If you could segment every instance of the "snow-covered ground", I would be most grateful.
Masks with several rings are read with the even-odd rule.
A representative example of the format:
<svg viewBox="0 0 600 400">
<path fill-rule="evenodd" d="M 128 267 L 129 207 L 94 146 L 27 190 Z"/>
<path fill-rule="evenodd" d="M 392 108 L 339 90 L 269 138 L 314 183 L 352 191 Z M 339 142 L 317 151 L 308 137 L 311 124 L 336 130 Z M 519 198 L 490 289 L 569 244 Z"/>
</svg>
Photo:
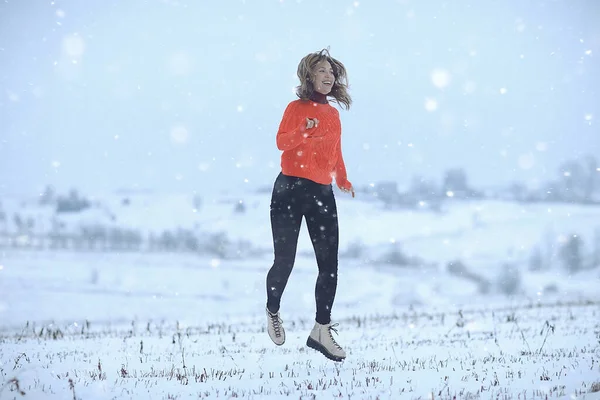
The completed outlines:
<svg viewBox="0 0 600 400">
<path fill-rule="evenodd" d="M 346 262 L 340 277 L 334 320 L 339 323 L 339 341 L 350 352 L 347 360 L 337 366 L 304 346 L 313 321 L 315 268 L 311 259 L 300 257 L 281 306 L 288 339 L 284 347 L 273 346 L 264 330 L 264 279 L 269 260 L 214 260 L 181 255 L 72 254 L 38 253 L 4 253 L 0 281 L 2 327 L 0 331 L 0 372 L 2 376 L 2 399 L 20 398 L 16 385 L 25 392 L 24 399 L 108 399 L 258 398 L 395 398 L 536 398 L 570 396 L 591 399 L 600 384 L 600 295 L 594 290 L 578 292 L 574 277 L 570 291 L 534 297 L 482 296 L 461 279 L 432 273 L 415 276 L 415 272 L 363 266 L 361 262 Z M 592 282 L 597 289 L 598 270 L 576 277 L 579 282 Z"/>
<path fill-rule="evenodd" d="M 332 318 L 339 324 L 339 341 L 348 351 L 348 360 L 336 365 L 304 346 L 314 318 L 314 284 L 317 270 L 306 233 L 301 236 L 298 260 L 282 302 L 282 314 L 289 338 L 283 347 L 273 346 L 264 330 L 265 275 L 273 260 L 268 252 L 252 258 L 225 259 L 191 253 L 130 253 L 0 250 L 0 399 L 75 399 L 294 398 L 543 398 L 547 397 L 597 398 L 600 388 L 600 267 L 570 274 L 559 262 L 558 247 L 573 233 L 583 237 L 588 262 L 600 209 L 573 205 L 521 205 L 504 202 L 451 202 L 443 214 L 384 210 L 374 203 L 338 196 L 342 246 L 338 292 Z M 206 202 L 196 210 L 187 196 L 170 196 L 168 203 L 149 196 L 142 207 L 134 207 L 140 199 L 133 198 L 127 208 L 117 201 L 109 207 L 119 224 L 144 230 L 191 226 L 210 233 L 225 232 L 229 238 L 248 240 L 257 248 L 269 248 L 268 195 L 245 195 L 246 212 L 233 212 L 237 197 Z M 505 262 L 514 263 L 521 279 L 519 289 L 508 298 L 498 290 Z M 490 280 L 492 288 L 484 294 L 476 281 L 446 269 L 448 261 L 461 260 L 468 269 Z M 418 266 L 402 267 L 386 260 L 394 246 L 424 262 Z M 544 271 L 529 271 L 528 260 L 536 244 L 551 257 Z M 102 217 L 86 213 L 85 217 L 100 222 Z M 72 216 L 72 227 L 81 221 Z"/>
</svg>

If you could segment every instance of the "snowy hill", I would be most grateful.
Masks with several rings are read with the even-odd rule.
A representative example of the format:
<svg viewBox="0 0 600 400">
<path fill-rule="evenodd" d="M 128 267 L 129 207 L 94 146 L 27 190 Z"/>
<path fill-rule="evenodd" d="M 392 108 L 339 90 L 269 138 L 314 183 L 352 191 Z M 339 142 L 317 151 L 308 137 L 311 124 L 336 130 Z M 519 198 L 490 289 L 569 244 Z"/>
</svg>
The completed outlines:
<svg viewBox="0 0 600 400">
<path fill-rule="evenodd" d="M 348 263 L 390 269 L 397 273 L 402 269 L 412 274 L 458 278 L 478 292 L 514 294 L 524 290 L 531 295 L 541 292 L 559 290 L 578 273 L 593 271 L 600 266 L 600 207 L 589 205 L 515 202 L 482 200 L 473 201 L 448 199 L 437 212 L 415 209 L 391 210 L 368 196 L 353 198 L 337 193 L 340 224 L 340 266 Z M 40 206 L 39 202 L 20 199 L 4 200 L 3 205 L 6 222 L 5 230 L 15 233 L 20 229 L 15 223 L 17 214 L 21 221 L 33 220 L 28 231 L 20 233 L 21 244 L 27 244 L 28 237 L 51 233 L 56 225 L 61 232 L 79 237 L 94 235 L 104 238 L 114 235 L 111 230 L 128 229 L 138 237 L 136 251 L 182 250 L 217 259 L 259 259 L 268 264 L 272 254 L 269 208 L 270 194 L 266 192 L 242 192 L 212 197 L 189 194 L 126 193 L 97 196 L 89 200 L 90 206 L 78 212 L 55 213 L 52 205 Z M 298 249 L 299 257 L 313 260 L 312 247 L 304 226 Z M 166 240 L 172 247 L 159 247 Z M 122 233 L 116 240 L 125 240 Z"/>
</svg>

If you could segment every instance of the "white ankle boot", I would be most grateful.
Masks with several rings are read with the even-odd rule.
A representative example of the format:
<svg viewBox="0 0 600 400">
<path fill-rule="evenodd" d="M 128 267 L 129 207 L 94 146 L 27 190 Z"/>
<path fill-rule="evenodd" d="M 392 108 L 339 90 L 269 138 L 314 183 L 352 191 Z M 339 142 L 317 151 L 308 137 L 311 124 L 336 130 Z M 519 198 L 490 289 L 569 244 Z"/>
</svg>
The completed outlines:
<svg viewBox="0 0 600 400">
<path fill-rule="evenodd" d="M 268 322 L 268 333 L 271 339 L 276 345 L 280 346 L 284 344 L 285 340 L 285 333 L 284 329 L 282 325 L 283 321 L 280 318 L 279 312 L 272 314 L 267 307 L 266 311 Z"/>
<path fill-rule="evenodd" d="M 346 353 L 333 338 L 332 331 L 337 334 L 336 328 L 338 324 L 331 324 L 322 325 L 316 322 L 307 340 L 307 346 L 321 352 L 326 357 L 334 361 L 343 361 L 346 357 Z"/>
</svg>

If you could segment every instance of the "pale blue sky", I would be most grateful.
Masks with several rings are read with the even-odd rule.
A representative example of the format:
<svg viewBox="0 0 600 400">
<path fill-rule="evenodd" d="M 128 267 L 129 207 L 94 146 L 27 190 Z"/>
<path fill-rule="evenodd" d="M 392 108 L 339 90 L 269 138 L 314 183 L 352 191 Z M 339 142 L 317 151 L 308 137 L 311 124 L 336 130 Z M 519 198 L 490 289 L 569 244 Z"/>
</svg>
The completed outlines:
<svg viewBox="0 0 600 400">
<path fill-rule="evenodd" d="M 124 188 L 209 191 L 248 186 L 271 185 L 279 169 L 279 154 L 274 140 L 283 109 L 294 97 L 296 67 L 303 55 L 331 45 L 331 54 L 347 66 L 354 104 L 349 112 L 342 111 L 343 149 L 350 180 L 356 187 L 382 180 L 409 182 L 414 174 L 438 180 L 446 168 L 465 167 L 472 184 L 490 186 L 518 179 L 529 183 L 555 177 L 560 162 L 586 154 L 600 154 L 600 2 L 594 0 L 366 1 L 200 1 L 146 0 L 66 1 L 2 0 L 0 4 L 0 193 L 34 193 L 50 183 L 63 191 L 73 186 L 88 193 Z"/>
</svg>

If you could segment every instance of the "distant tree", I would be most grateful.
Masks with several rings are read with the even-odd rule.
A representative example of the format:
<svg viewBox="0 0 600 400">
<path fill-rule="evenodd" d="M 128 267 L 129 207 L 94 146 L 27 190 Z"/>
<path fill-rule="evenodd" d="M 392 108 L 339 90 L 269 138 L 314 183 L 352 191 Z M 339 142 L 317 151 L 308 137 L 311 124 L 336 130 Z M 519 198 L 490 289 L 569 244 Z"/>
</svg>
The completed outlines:
<svg viewBox="0 0 600 400">
<path fill-rule="evenodd" d="M 413 176 L 411 183 L 410 190 L 414 195 L 423 200 L 427 200 L 439 197 L 440 195 L 440 189 L 434 182 L 420 176 Z"/>
<path fill-rule="evenodd" d="M 199 240 L 196 236 L 193 231 L 185 229 L 178 229 L 178 241 L 179 245 L 183 250 L 187 251 L 198 252 L 200 248 Z"/>
<path fill-rule="evenodd" d="M 592 261 L 591 268 L 593 268 L 600 267 L 600 227 L 595 229 L 594 234 Z"/>
<path fill-rule="evenodd" d="M 598 188 L 598 182 L 600 179 L 600 174 L 598 171 L 598 167 L 599 165 L 597 159 L 591 155 L 587 155 L 584 160 L 584 165 L 586 176 L 585 180 L 584 193 L 584 199 L 587 201 L 591 201 L 595 193 Z"/>
<path fill-rule="evenodd" d="M 234 208 L 234 212 L 237 213 L 245 213 L 246 209 L 245 202 L 244 204 L 243 200 L 239 200 L 236 204 Z"/>
<path fill-rule="evenodd" d="M 391 181 L 383 181 L 377 183 L 375 187 L 375 192 L 378 199 L 388 206 L 399 202 L 400 198 L 400 195 L 398 190 L 398 186 L 397 182 Z"/>
<path fill-rule="evenodd" d="M 68 248 L 68 240 L 66 232 L 65 233 L 66 226 L 64 222 L 55 217 L 53 217 L 51 221 L 51 228 L 49 236 L 50 240 L 50 247 L 54 249 L 55 248 Z"/>
<path fill-rule="evenodd" d="M 444 177 L 442 186 L 444 193 L 450 192 L 457 193 L 467 193 L 469 189 L 466 172 L 463 168 L 454 168 L 446 171 Z"/>
<path fill-rule="evenodd" d="M 578 235 L 570 235 L 566 242 L 562 246 L 560 250 L 559 255 L 561 259 L 566 270 L 571 273 L 575 273 L 582 270 L 584 266 L 583 257 L 583 243 L 581 239 Z"/>
<path fill-rule="evenodd" d="M 562 188 L 561 180 L 553 180 L 555 181 L 550 181 L 545 184 L 542 189 L 541 198 L 547 201 L 562 201 L 564 200 Z"/>
<path fill-rule="evenodd" d="M 35 225 L 35 219 L 31 216 L 27 218 L 27 219 L 25 222 L 26 231 L 30 233 L 31 233 L 34 231 Z"/>
<path fill-rule="evenodd" d="M 453 260 L 446 265 L 446 269 L 449 274 L 465 279 L 469 280 L 477 284 L 480 293 L 485 294 L 490 292 L 491 286 L 491 282 L 486 278 L 484 276 L 472 271 L 460 260 Z"/>
<path fill-rule="evenodd" d="M 396 243 L 389 245 L 389 250 L 381 257 L 381 261 L 391 265 L 406 266 L 411 266 L 413 261 L 403 250 L 400 244 Z"/>
<path fill-rule="evenodd" d="M 207 240 L 204 244 L 203 250 L 207 253 L 218 257 L 223 259 L 228 258 L 229 253 L 228 250 L 231 246 L 231 243 L 226 233 L 222 232 L 218 232 L 210 235 Z"/>
<path fill-rule="evenodd" d="M 8 222 L 6 212 L 0 209 L 0 231 L 6 232 L 8 228 Z"/>
<path fill-rule="evenodd" d="M 366 250 L 366 248 L 364 244 L 361 240 L 357 239 L 353 240 L 355 241 L 350 242 L 346 249 L 341 255 L 344 257 L 353 258 L 353 259 L 357 259 L 361 258 L 364 254 Z"/>
<path fill-rule="evenodd" d="M 91 225 L 85 225 L 80 228 L 80 233 L 87 248 L 92 249 L 101 250 L 106 248 L 107 242 L 108 231 L 106 227 L 102 225 L 98 224 L 93 224 Z"/>
<path fill-rule="evenodd" d="M 521 183 L 517 182 L 515 182 L 510 185 L 509 190 L 511 200 L 520 201 L 524 201 L 527 197 L 527 189 L 525 185 Z"/>
<path fill-rule="evenodd" d="M 543 265 L 548 269 L 553 269 L 557 257 L 556 242 L 556 234 L 552 228 L 547 228 L 544 234 L 543 241 Z"/>
<path fill-rule="evenodd" d="M 160 250 L 160 247 L 159 240 L 156 235 L 152 232 L 150 232 L 148 236 L 148 242 L 147 249 L 150 251 L 155 251 Z"/>
<path fill-rule="evenodd" d="M 13 216 L 13 222 L 15 226 L 18 233 L 24 233 L 26 229 L 26 226 L 24 221 L 20 214 L 16 213 Z"/>
<path fill-rule="evenodd" d="M 122 229 L 117 227 L 113 227 L 108 230 L 107 235 L 108 242 L 110 250 L 122 250 L 126 248 L 126 238 L 125 240 L 126 232 Z"/>
<path fill-rule="evenodd" d="M 158 240 L 160 249 L 164 251 L 174 251 L 177 247 L 177 239 L 175 235 L 170 231 L 163 231 Z"/>
<path fill-rule="evenodd" d="M 198 211 L 201 209 L 203 202 L 202 198 L 200 195 L 196 194 L 197 195 L 194 195 L 192 202 L 193 202 L 193 206 L 196 211 Z"/>
<path fill-rule="evenodd" d="M 47 185 L 44 190 L 41 194 L 40 196 L 40 200 L 39 200 L 41 205 L 51 205 L 55 204 L 56 200 L 56 192 L 53 186 L 49 185 Z"/>
<path fill-rule="evenodd" d="M 500 292 L 506 295 L 511 295 L 515 294 L 520 290 L 522 283 L 522 278 L 517 264 L 513 262 L 506 262 L 502 264 L 499 275 L 497 278 L 497 286 Z"/>
<path fill-rule="evenodd" d="M 529 260 L 529 269 L 532 271 L 540 271 L 544 269 L 544 262 L 541 250 L 537 245 L 536 247 L 534 247 L 531 253 Z"/>
<path fill-rule="evenodd" d="M 143 242 L 143 236 L 140 231 L 133 229 L 125 229 L 123 236 L 123 240 L 125 249 L 132 251 L 138 251 L 141 249 Z"/>
<path fill-rule="evenodd" d="M 86 199 L 80 196 L 78 192 L 74 189 L 72 189 L 67 197 L 59 196 L 57 200 L 57 207 L 56 212 L 60 213 L 79 212 L 86 209 L 90 207 L 90 202 Z"/>
<path fill-rule="evenodd" d="M 581 201 L 584 197 L 584 189 L 586 185 L 586 173 L 584 168 L 579 162 L 572 160 L 568 160 L 559 166 L 559 173 L 561 176 L 561 185 L 560 190 L 562 200 L 573 202 L 574 201 Z"/>
</svg>

